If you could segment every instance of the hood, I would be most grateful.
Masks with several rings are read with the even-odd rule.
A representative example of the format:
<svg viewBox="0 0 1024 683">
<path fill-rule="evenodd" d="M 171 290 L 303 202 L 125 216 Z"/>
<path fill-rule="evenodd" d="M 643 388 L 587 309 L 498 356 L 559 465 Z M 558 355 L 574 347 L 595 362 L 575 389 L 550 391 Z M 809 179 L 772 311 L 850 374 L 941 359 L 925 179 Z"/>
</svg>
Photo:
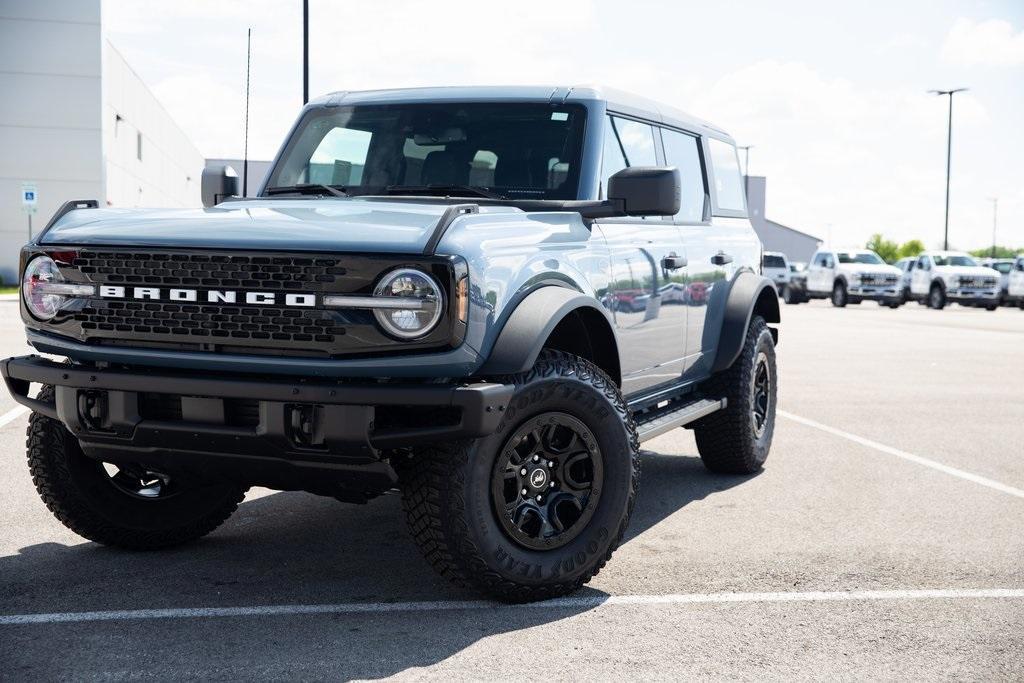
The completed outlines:
<svg viewBox="0 0 1024 683">
<path fill-rule="evenodd" d="M 39 240 L 42 245 L 185 247 L 250 250 L 406 253 L 422 253 L 448 204 L 399 201 L 373 201 L 357 199 L 274 199 L 235 201 L 204 209 L 81 209 L 68 213 Z M 482 206 L 479 213 L 506 213 L 520 211 L 511 207 Z"/>
<path fill-rule="evenodd" d="M 1001 274 L 994 269 L 980 266 L 934 266 L 935 273 L 945 276 L 981 276 L 992 277 L 998 279 Z"/>
</svg>

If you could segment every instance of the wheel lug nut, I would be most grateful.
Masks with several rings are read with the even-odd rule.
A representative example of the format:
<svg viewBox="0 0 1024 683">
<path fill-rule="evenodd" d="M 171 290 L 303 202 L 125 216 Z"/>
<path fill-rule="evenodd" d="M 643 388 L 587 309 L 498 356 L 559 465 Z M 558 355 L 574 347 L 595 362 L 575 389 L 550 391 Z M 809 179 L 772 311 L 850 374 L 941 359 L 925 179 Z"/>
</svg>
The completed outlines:
<svg viewBox="0 0 1024 683">
<path fill-rule="evenodd" d="M 543 501 L 543 497 L 541 495 L 537 495 L 536 497 L 536 501 L 538 502 L 542 502 Z"/>
<path fill-rule="evenodd" d="M 549 484 L 549 488 L 554 488 L 555 486 L 555 482 L 550 482 Z"/>
<path fill-rule="evenodd" d="M 523 488 L 521 492 L 522 495 L 525 496 L 528 494 L 528 490 L 525 488 Z"/>
<path fill-rule="evenodd" d="M 553 461 L 547 461 L 547 467 L 549 468 L 553 468 L 554 464 Z"/>
<path fill-rule="evenodd" d="M 534 455 L 533 457 L 533 461 L 537 463 L 540 459 L 539 455 Z"/>
<path fill-rule="evenodd" d="M 527 470 L 526 468 L 522 468 L 520 471 L 520 473 L 522 476 L 526 476 L 527 472 Z"/>
</svg>

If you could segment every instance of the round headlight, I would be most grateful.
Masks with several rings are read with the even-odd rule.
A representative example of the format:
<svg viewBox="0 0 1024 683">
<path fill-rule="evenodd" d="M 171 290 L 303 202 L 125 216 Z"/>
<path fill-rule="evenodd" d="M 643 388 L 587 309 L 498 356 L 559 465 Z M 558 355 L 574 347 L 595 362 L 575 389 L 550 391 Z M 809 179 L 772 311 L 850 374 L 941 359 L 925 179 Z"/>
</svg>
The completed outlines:
<svg viewBox="0 0 1024 683">
<path fill-rule="evenodd" d="M 378 322 L 389 334 L 404 339 L 414 339 L 429 333 L 437 324 L 443 312 L 443 294 L 439 285 L 432 277 L 416 269 L 404 268 L 390 272 L 384 276 L 374 289 L 374 297 L 384 297 L 383 305 L 387 298 L 393 298 L 393 302 L 388 302 L 386 307 L 374 307 L 374 314 Z"/>
<path fill-rule="evenodd" d="M 24 274 L 22 286 L 23 298 L 30 313 L 36 318 L 42 320 L 49 320 L 53 318 L 65 303 L 68 297 L 63 294 L 55 292 L 52 285 L 59 284 L 65 281 L 56 264 L 49 256 L 38 256 L 29 262 Z"/>
</svg>

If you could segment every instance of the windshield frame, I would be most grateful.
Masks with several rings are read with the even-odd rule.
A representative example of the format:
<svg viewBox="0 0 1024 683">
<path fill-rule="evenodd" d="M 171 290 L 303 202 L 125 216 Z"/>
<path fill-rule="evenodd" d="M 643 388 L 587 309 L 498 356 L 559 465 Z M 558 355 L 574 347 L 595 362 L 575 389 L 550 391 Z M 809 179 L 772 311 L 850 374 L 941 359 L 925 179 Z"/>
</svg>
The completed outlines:
<svg viewBox="0 0 1024 683">
<path fill-rule="evenodd" d="M 932 258 L 933 264 L 937 267 L 978 267 L 978 261 L 968 254 L 964 253 L 945 253 L 943 254 L 932 254 Z M 951 263 L 950 260 L 955 258 L 958 259 L 966 259 L 968 263 Z"/>
<path fill-rule="evenodd" d="M 867 250 L 847 250 L 845 251 L 836 251 L 836 257 L 837 263 L 845 265 L 886 265 L 885 261 L 873 251 Z M 868 256 L 878 260 L 872 261 L 862 261 L 857 258 L 861 256 Z M 841 258 L 844 254 L 850 259 L 845 261 Z"/>
<path fill-rule="evenodd" d="M 351 196 L 377 199 L 434 201 L 454 197 L 487 203 L 498 202 L 539 204 L 546 203 L 558 204 L 570 200 L 591 200 L 595 198 L 596 171 L 594 121 L 600 121 L 598 106 L 601 102 L 572 100 L 556 102 L 534 99 L 510 98 L 460 99 L 371 101 L 341 105 L 321 102 L 307 106 L 296 120 L 271 164 L 257 196 L 262 199 L 279 199 L 289 196 L 283 193 L 269 194 L 268 190 L 275 187 L 288 187 L 287 183 L 280 185 L 279 178 L 307 126 L 317 118 L 336 115 L 340 109 L 431 106 L 452 107 L 480 105 L 519 106 L 543 107 L 558 111 L 570 108 L 578 112 L 580 119 L 580 134 L 575 151 L 576 167 L 570 170 L 569 181 L 576 185 L 565 188 L 564 196 L 552 197 L 535 197 L 511 195 L 503 199 L 486 199 L 475 193 L 460 195 L 456 193 L 427 192 L 404 195 L 389 191 L 390 185 L 372 186 L 368 185 L 334 186 L 348 191 Z M 486 192 L 502 192 L 500 187 L 474 186 Z M 596 156 L 599 163 L 600 155 L 599 148 Z"/>
</svg>

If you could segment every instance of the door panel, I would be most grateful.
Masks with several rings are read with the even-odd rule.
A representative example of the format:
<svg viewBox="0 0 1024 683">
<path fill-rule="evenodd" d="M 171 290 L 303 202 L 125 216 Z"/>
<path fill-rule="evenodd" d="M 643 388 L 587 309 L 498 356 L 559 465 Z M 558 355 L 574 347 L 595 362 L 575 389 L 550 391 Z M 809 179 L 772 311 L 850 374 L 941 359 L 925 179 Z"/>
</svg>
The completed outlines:
<svg viewBox="0 0 1024 683">
<path fill-rule="evenodd" d="M 675 225 L 657 220 L 622 219 L 595 224 L 605 238 L 611 255 L 612 275 L 610 287 L 602 302 L 610 311 L 615 321 L 620 347 L 620 360 L 623 378 L 623 393 L 629 395 L 679 379 L 684 368 L 688 307 L 679 300 L 678 283 L 685 280 L 686 267 L 671 270 L 666 267 L 665 257 L 686 257 L 679 234 Z"/>
</svg>

